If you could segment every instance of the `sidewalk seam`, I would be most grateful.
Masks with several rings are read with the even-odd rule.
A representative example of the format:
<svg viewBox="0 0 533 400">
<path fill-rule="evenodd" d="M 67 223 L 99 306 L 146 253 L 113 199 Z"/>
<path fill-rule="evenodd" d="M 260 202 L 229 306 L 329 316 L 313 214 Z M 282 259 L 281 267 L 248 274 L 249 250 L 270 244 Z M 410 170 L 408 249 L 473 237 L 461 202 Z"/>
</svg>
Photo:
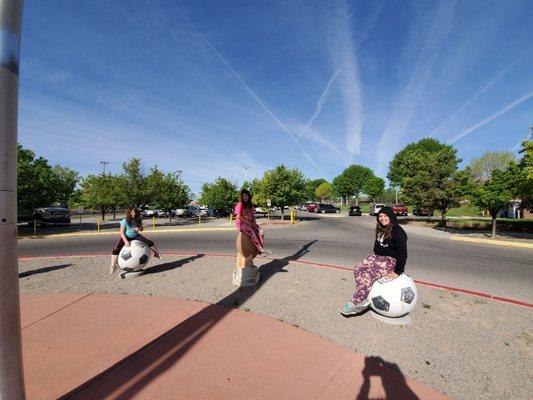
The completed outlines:
<svg viewBox="0 0 533 400">
<path fill-rule="evenodd" d="M 22 330 L 24 330 L 36 324 L 53 315 L 63 310 L 88 297 L 92 295 L 94 293 L 88 293 L 82 297 L 64 306 L 45 316 L 36 321 L 35 321 L 30 324 L 23 327 L 22 326 Z"/>
</svg>

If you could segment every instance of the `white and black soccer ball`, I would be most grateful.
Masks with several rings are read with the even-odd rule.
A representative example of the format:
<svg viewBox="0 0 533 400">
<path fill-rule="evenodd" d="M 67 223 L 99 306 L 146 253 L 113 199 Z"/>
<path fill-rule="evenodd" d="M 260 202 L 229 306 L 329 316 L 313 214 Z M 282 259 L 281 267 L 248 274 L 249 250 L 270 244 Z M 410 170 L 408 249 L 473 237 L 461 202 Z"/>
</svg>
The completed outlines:
<svg viewBox="0 0 533 400">
<path fill-rule="evenodd" d="M 119 254 L 118 260 L 118 264 L 121 269 L 127 272 L 131 272 L 140 270 L 145 267 L 148 263 L 150 259 L 150 254 L 151 252 L 149 246 L 143 242 L 138 240 L 132 240 L 129 247 L 124 246 L 121 250 Z"/>
<path fill-rule="evenodd" d="M 417 301 L 418 296 L 416 286 L 412 278 L 404 273 L 402 273 L 397 278 L 390 280 L 383 278 L 375 282 L 367 298 L 370 303 L 370 307 L 376 312 L 387 317 L 401 317 L 406 315 L 412 311 Z"/>
</svg>

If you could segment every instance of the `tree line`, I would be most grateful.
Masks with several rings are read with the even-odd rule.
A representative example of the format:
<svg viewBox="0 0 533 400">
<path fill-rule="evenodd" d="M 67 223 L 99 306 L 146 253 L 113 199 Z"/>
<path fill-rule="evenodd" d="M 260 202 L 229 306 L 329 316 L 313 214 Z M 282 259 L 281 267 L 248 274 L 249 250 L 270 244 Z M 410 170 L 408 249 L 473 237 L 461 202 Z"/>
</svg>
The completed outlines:
<svg viewBox="0 0 533 400">
<path fill-rule="evenodd" d="M 76 171 L 57 165 L 51 166 L 47 160 L 42 157 L 36 158 L 35 153 L 18 145 L 17 172 L 17 205 L 19 213 L 40 207 L 55 204 L 67 207 L 75 205 L 80 205 L 99 210 L 103 220 L 108 212 L 116 213 L 117 209 L 132 206 L 139 209 L 148 206 L 163 210 L 171 215 L 171 210 L 188 204 L 192 196 L 190 189 L 183 181 L 178 172 L 164 173 L 155 165 L 147 174 L 139 158 L 133 158 L 122 164 L 122 172 L 118 174 L 91 174 L 81 179 Z"/>
<path fill-rule="evenodd" d="M 325 201 L 332 198 L 340 199 L 341 205 L 354 198 L 356 205 L 363 195 L 373 201 L 393 202 L 398 194 L 403 201 L 422 207 L 439 210 L 444 221 L 449 210 L 459 205 L 462 200 L 468 199 L 475 205 L 489 212 L 493 220 L 493 235 L 495 231 L 497 213 L 508 206 L 511 200 L 520 198 L 522 208 L 533 209 L 533 140 L 524 140 L 519 160 L 510 152 L 489 152 L 471 161 L 464 169 L 459 169 L 460 159 L 454 146 L 442 143 L 432 138 L 425 138 L 402 148 L 391 160 L 387 175 L 391 187 L 385 189 L 385 181 L 366 166 L 355 164 L 348 166 L 330 182 L 324 179 L 309 179 L 299 170 L 281 164 L 263 174 L 262 178 L 246 182 L 241 186 L 252 191 L 255 205 L 278 207 L 283 211 L 284 207 L 307 201 Z M 53 203 L 64 204 L 77 204 L 99 209 L 104 219 L 107 211 L 115 212 L 119 208 L 127 206 L 144 207 L 148 205 L 170 213 L 172 209 L 182 207 L 190 202 L 192 194 L 178 172 L 164 173 L 155 166 L 146 173 L 139 158 L 133 158 L 122 164 L 122 173 L 115 175 L 109 174 L 89 175 L 81 179 L 76 171 L 58 165 L 52 166 L 42 157 L 36 158 L 33 152 L 18 145 L 18 207 L 22 210 Z M 219 210 L 231 210 L 236 203 L 239 189 L 236 183 L 220 176 L 212 183 L 203 183 L 199 199 L 200 203 Z"/>
</svg>

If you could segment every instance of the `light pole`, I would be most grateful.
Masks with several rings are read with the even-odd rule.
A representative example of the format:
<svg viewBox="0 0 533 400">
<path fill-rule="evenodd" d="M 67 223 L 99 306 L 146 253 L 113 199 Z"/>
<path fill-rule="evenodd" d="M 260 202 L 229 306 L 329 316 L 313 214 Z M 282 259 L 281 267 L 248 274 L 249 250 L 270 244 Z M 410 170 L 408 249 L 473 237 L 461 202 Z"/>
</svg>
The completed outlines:
<svg viewBox="0 0 533 400">
<path fill-rule="evenodd" d="M 106 169 L 106 165 L 110 163 L 107 161 L 100 161 L 99 163 L 103 165 L 103 175 L 105 175 Z"/>
<path fill-rule="evenodd" d="M 23 0 L 0 0 L 0 150 L 0 199 L 0 277 L 0 400 L 24 400 L 25 396 L 22 358 L 20 307 L 18 272 L 17 229 L 17 139 L 20 36 Z"/>
<path fill-rule="evenodd" d="M 251 169 L 251 167 L 247 165 L 245 165 L 242 167 L 245 171 L 245 182 L 249 181 L 248 180 L 248 169 Z"/>
</svg>

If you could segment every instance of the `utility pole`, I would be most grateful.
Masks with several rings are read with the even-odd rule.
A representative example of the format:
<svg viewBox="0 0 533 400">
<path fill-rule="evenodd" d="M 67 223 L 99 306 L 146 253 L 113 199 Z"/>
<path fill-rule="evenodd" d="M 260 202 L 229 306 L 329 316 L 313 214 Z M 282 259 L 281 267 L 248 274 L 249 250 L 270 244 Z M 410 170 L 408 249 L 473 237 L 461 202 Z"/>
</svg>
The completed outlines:
<svg viewBox="0 0 533 400">
<path fill-rule="evenodd" d="M 247 165 L 245 165 L 242 167 L 245 171 L 245 182 L 249 181 L 248 180 L 248 169 L 251 169 L 251 167 Z"/>
<path fill-rule="evenodd" d="M 25 395 L 22 356 L 20 307 L 18 269 L 17 232 L 17 137 L 20 37 L 23 0 L 0 0 L 0 150 L 0 166 L 0 233 L 0 301 L 0 400 L 25 400 Z"/>
<path fill-rule="evenodd" d="M 105 175 L 106 169 L 106 165 L 110 164 L 109 163 L 108 161 L 101 161 L 98 163 L 102 164 L 103 168 L 103 175 Z"/>
</svg>

